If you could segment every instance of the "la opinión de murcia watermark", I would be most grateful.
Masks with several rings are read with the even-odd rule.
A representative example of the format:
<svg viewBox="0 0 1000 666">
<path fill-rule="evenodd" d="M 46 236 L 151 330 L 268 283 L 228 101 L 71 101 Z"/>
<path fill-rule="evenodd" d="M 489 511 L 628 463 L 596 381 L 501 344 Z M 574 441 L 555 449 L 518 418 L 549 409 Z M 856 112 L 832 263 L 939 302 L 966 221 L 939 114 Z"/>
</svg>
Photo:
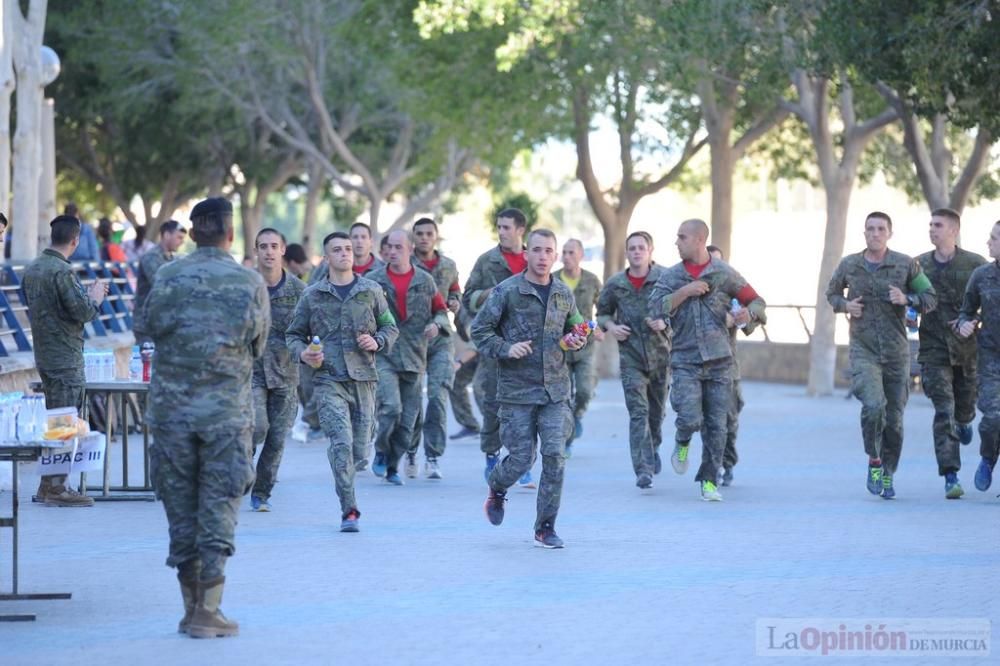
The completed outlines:
<svg viewBox="0 0 1000 666">
<path fill-rule="evenodd" d="M 893 618 L 871 619 L 815 618 L 761 618 L 756 621 L 756 656 L 790 657 L 813 656 L 904 656 L 979 657 L 991 656 L 991 621 L 985 618 Z"/>
</svg>

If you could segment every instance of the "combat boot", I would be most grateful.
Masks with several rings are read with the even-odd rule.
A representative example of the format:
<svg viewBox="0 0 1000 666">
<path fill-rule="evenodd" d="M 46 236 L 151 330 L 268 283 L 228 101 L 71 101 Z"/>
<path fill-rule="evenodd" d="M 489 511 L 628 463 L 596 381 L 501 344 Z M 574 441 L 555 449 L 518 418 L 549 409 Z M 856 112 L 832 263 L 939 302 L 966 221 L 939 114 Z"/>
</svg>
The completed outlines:
<svg viewBox="0 0 1000 666">
<path fill-rule="evenodd" d="M 184 615 L 178 626 L 178 633 L 184 634 L 188 632 L 188 629 L 197 604 L 198 586 L 197 572 L 193 575 L 188 575 L 178 572 L 177 576 L 180 585 L 185 611 Z"/>
<path fill-rule="evenodd" d="M 93 498 L 83 495 L 62 483 L 61 485 L 50 485 L 44 489 L 44 493 L 40 496 L 46 506 L 67 507 L 88 507 L 93 506 L 94 502 Z"/>
<path fill-rule="evenodd" d="M 188 627 L 188 635 L 193 638 L 212 638 L 234 636 L 239 634 L 239 626 L 237 622 L 228 620 L 220 609 L 225 578 L 219 577 L 208 581 L 203 581 L 199 583 L 197 603 Z"/>
</svg>

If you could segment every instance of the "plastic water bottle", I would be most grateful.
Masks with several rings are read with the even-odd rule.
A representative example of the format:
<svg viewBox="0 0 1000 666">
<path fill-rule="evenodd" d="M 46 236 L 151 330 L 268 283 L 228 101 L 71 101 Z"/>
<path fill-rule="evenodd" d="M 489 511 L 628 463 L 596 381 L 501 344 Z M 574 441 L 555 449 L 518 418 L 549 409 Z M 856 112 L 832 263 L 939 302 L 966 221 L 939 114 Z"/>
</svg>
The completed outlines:
<svg viewBox="0 0 1000 666">
<path fill-rule="evenodd" d="M 319 336 L 313 336 L 307 350 L 311 352 L 317 352 L 322 351 L 322 345 Z M 319 368 L 322 364 L 322 362 L 314 362 L 309 365 L 314 368 Z"/>
<path fill-rule="evenodd" d="M 906 322 L 908 331 L 912 333 L 918 332 L 919 323 L 918 322 L 918 312 L 911 306 L 906 309 Z"/>
<path fill-rule="evenodd" d="M 129 364 L 129 380 L 138 382 L 142 380 L 142 359 L 140 347 L 136 345 L 137 346 L 133 346 L 131 358 Z"/>
<path fill-rule="evenodd" d="M 154 348 L 154 343 L 148 341 L 143 343 L 141 351 L 142 367 L 142 381 L 148 383 L 151 378 L 151 365 L 155 347 Z"/>
<path fill-rule="evenodd" d="M 743 309 L 737 298 L 733 298 L 731 301 L 731 313 L 735 319 L 737 314 Z M 737 328 L 742 329 L 746 328 L 747 323 L 736 323 Z"/>
<path fill-rule="evenodd" d="M 560 348 L 564 351 L 569 351 L 568 343 L 572 337 L 586 337 L 592 334 L 597 326 L 597 322 L 593 320 L 588 320 L 575 325 L 572 330 L 560 339 L 559 344 Z"/>
</svg>

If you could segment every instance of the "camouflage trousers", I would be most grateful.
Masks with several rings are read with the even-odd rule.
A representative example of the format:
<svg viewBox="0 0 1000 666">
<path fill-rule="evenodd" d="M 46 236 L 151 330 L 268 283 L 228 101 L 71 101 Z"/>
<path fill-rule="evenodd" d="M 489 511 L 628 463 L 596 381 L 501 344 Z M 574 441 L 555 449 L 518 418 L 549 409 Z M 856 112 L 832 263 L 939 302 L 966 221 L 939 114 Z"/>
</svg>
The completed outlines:
<svg viewBox="0 0 1000 666">
<path fill-rule="evenodd" d="M 37 370 L 41 381 L 47 409 L 54 409 L 62 407 L 76 407 L 82 418 L 86 399 L 86 392 L 85 388 L 86 380 L 83 368 L 74 368 L 62 370 L 46 370 L 39 367 Z M 44 495 L 48 487 L 64 485 L 67 479 L 66 475 L 46 475 L 41 477 L 37 495 Z"/>
<path fill-rule="evenodd" d="M 315 398 L 321 427 L 329 442 L 327 456 L 334 478 L 335 488 L 340 504 L 342 516 L 358 508 L 354 489 L 355 461 L 364 457 L 373 432 L 375 412 L 375 382 L 353 381 L 335 381 L 325 379 L 314 384 Z"/>
<path fill-rule="evenodd" d="M 496 454 L 501 450 L 500 421 L 498 415 L 500 405 L 497 399 L 498 367 L 498 360 L 480 356 L 474 379 L 476 397 L 482 416 L 482 426 L 480 430 L 480 447 L 482 452 L 492 455 Z"/>
<path fill-rule="evenodd" d="M 151 479 L 157 497 L 163 504 L 168 521 L 170 542 L 166 565 L 173 567 L 201 568 L 201 580 L 209 580 L 223 576 L 226 559 L 235 553 L 234 533 L 241 497 L 247 493 L 255 479 L 250 452 L 252 427 L 247 423 L 242 427 L 227 424 L 205 428 L 188 428 L 175 424 L 151 427 L 150 466 Z"/>
<path fill-rule="evenodd" d="M 409 451 L 414 452 L 418 451 L 422 435 L 426 457 L 440 457 L 445 453 L 446 439 L 448 393 L 452 386 L 454 375 L 454 347 L 450 336 L 439 336 L 430 341 L 427 356 L 426 389 L 427 401 L 425 410 L 418 411 L 418 417 L 414 426 Z"/>
<path fill-rule="evenodd" d="M 286 438 L 293 425 L 297 407 L 296 389 L 290 386 L 270 389 L 263 386 L 254 386 L 253 390 L 255 419 L 254 424 L 252 453 L 255 457 L 259 448 L 260 454 L 256 468 L 256 480 L 251 492 L 252 496 L 268 500 L 277 481 L 277 474 L 283 453 Z"/>
<path fill-rule="evenodd" d="M 732 399 L 727 416 L 726 441 L 723 456 L 723 468 L 732 469 L 738 462 L 739 458 L 735 447 L 738 431 L 738 422 L 739 416 L 745 404 L 742 395 L 739 379 L 734 378 L 733 383 Z M 706 436 L 706 431 L 703 423 L 701 434 L 703 442 Z"/>
<path fill-rule="evenodd" d="M 377 409 L 377 430 L 375 438 L 375 450 L 385 455 L 389 472 L 398 471 L 398 464 L 403 455 L 409 451 L 413 440 L 413 434 L 422 405 L 422 373 L 399 371 L 392 368 L 389 363 L 378 359 L 378 378 L 376 395 Z"/>
<path fill-rule="evenodd" d="M 921 385 L 924 392 L 932 401 L 935 411 L 933 426 L 934 449 L 940 476 L 959 471 L 961 466 L 960 457 L 960 446 L 957 428 L 957 423 L 968 424 L 974 420 L 975 416 L 977 372 L 974 366 L 968 367 L 923 363 L 921 367 Z"/>
<path fill-rule="evenodd" d="M 733 362 L 730 357 L 699 364 L 675 364 L 671 366 L 671 385 L 670 402 L 676 413 L 676 439 L 678 443 L 689 442 L 695 433 L 702 432 L 702 458 L 695 480 L 716 482 L 718 471 L 722 465 L 727 433 L 727 422 L 733 395 Z"/>
<path fill-rule="evenodd" d="M 591 347 L 580 352 L 569 354 L 567 358 L 572 380 L 573 394 L 572 414 L 575 419 L 582 419 L 593 397 L 596 380 L 596 366 L 594 349 Z"/>
<path fill-rule="evenodd" d="M 982 418 L 979 425 L 979 431 L 981 440 L 980 453 L 982 458 L 996 463 L 1000 454 L 1000 359 L 989 359 L 984 353 L 980 351 L 978 362 L 978 397 L 977 406 L 982 414 Z"/>
<path fill-rule="evenodd" d="M 532 467 L 537 453 L 537 446 L 539 439 L 542 458 L 542 472 L 537 494 L 535 531 L 539 530 L 544 522 L 554 524 L 560 505 L 565 463 L 565 432 L 569 411 L 568 401 L 533 405 L 499 403 L 500 439 L 509 452 L 496 464 L 487 482 L 492 490 L 505 491 Z"/>
<path fill-rule="evenodd" d="M 896 363 L 881 363 L 857 358 L 851 358 L 852 392 L 862 404 L 861 423 L 865 451 L 871 460 L 880 458 L 885 473 L 893 475 L 898 467 L 903 440 L 903 411 L 908 400 L 910 375 L 908 358 L 904 356 Z"/>
<path fill-rule="evenodd" d="M 636 475 L 654 473 L 655 457 L 662 440 L 661 432 L 670 374 L 669 365 L 664 361 L 652 372 L 647 372 L 642 369 L 625 365 L 621 366 L 620 373 L 629 419 L 629 444 L 633 470 Z"/>
<path fill-rule="evenodd" d="M 479 357 L 477 356 L 465 363 L 456 371 L 453 383 L 449 390 L 449 398 L 453 414 L 457 422 L 464 427 L 472 430 L 479 431 L 480 427 L 472 408 L 468 389 L 474 378 L 479 361 Z"/>
<path fill-rule="evenodd" d="M 310 428 L 315 430 L 320 428 L 317 406 L 313 398 L 315 369 L 303 363 L 299 367 L 299 378 L 298 393 L 299 401 L 303 408 L 302 420 Z"/>
</svg>

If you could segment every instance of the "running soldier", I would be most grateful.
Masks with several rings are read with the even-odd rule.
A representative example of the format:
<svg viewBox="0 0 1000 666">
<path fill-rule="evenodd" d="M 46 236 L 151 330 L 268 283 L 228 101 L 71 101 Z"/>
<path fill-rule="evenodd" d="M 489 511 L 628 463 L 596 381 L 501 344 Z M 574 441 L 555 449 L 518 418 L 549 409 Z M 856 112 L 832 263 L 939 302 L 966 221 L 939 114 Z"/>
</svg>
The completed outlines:
<svg viewBox="0 0 1000 666">
<path fill-rule="evenodd" d="M 291 355 L 285 342 L 285 334 L 297 304 L 306 285 L 282 267 L 286 242 L 284 236 L 275 229 L 266 228 L 258 232 L 255 243 L 258 269 L 266 284 L 270 303 L 271 323 L 263 356 L 254 362 L 252 381 L 255 419 L 253 437 L 253 456 L 261 449 L 256 468 L 256 480 L 251 492 L 252 511 L 269 512 L 272 508 L 269 501 L 277 476 L 286 438 L 294 422 L 297 406 L 298 360 Z"/>
<path fill-rule="evenodd" d="M 652 488 L 652 476 L 660 473 L 662 466 L 659 450 L 662 439 L 661 431 L 669 379 L 670 336 L 663 318 L 650 313 L 649 298 L 664 269 L 652 262 L 653 240 L 651 235 L 643 231 L 635 231 L 626 238 L 627 269 L 610 277 L 601 292 L 597 305 L 597 321 L 618 343 L 621 379 L 629 418 L 629 448 L 637 486 L 642 489 Z"/>
<path fill-rule="evenodd" d="M 380 286 L 371 280 L 358 276 L 352 270 L 354 257 L 350 237 L 343 232 L 332 232 L 323 242 L 328 269 L 326 278 L 312 284 L 303 293 L 286 333 L 286 343 L 293 356 L 314 368 L 314 398 L 322 428 L 329 441 L 328 456 L 341 509 L 341 532 L 358 532 L 360 515 L 354 489 L 355 459 L 364 455 L 372 436 L 375 416 L 376 352 L 387 354 L 399 334 Z M 322 350 L 309 349 L 313 337 L 319 337 Z"/>
<path fill-rule="evenodd" d="M 892 235 L 892 221 L 886 213 L 875 211 L 866 216 L 864 231 L 867 250 L 843 258 L 831 278 L 826 295 L 835 312 L 846 312 L 850 319 L 850 357 L 853 393 L 862 404 L 861 423 L 865 451 L 869 459 L 866 485 L 869 492 L 887 499 L 895 498 L 893 477 L 898 466 L 903 440 L 903 412 L 909 395 L 909 348 L 905 326 L 906 309 L 910 307 L 925 315 L 937 306 L 937 296 L 933 286 L 916 260 L 906 255 L 889 250 L 887 244 Z"/>
<path fill-rule="evenodd" d="M 537 452 L 537 440 L 541 440 L 542 468 L 534 530 L 536 545 L 547 548 L 563 548 L 563 543 L 554 529 L 560 503 L 565 463 L 564 455 L 566 428 L 569 415 L 570 377 L 565 352 L 558 346 L 564 335 L 567 348 L 576 352 L 586 344 L 587 336 L 565 335 L 583 320 L 576 308 L 570 289 L 559 280 L 553 280 L 550 272 L 558 251 L 555 234 L 545 229 L 536 229 L 529 234 L 526 271 L 502 282 L 491 293 L 472 324 L 472 337 L 483 356 L 499 360 L 497 398 L 500 405 L 500 437 L 509 454 L 493 467 L 488 479 L 489 493 L 484 509 L 492 525 L 502 524 L 507 490 L 532 466 Z"/>
<path fill-rule="evenodd" d="M 593 319 L 602 284 L 599 278 L 592 273 L 581 268 L 584 250 L 581 240 L 569 239 L 564 244 L 562 252 L 562 267 L 552 274 L 569 286 L 573 293 L 578 310 L 587 321 Z M 582 419 L 593 396 L 597 377 L 595 359 L 595 345 L 589 345 L 579 352 L 568 353 L 567 358 L 572 378 L 573 394 L 573 430 L 567 442 L 566 449 L 567 458 L 572 456 L 572 442 L 581 437 L 583 432 Z M 599 342 L 604 340 L 604 330 L 599 328 L 593 332 L 595 340 Z"/>
<path fill-rule="evenodd" d="M 697 432 L 702 432 L 702 459 L 695 480 L 700 486 L 702 500 L 721 501 L 722 497 L 717 488 L 717 478 L 722 467 L 727 433 L 727 420 L 733 396 L 733 350 L 727 325 L 730 301 L 735 298 L 741 305 L 739 312 L 732 315 L 736 326 L 748 324 L 752 318 L 765 323 L 764 302 L 739 274 L 724 262 L 712 259 L 707 250 L 708 227 L 703 220 L 691 219 L 682 223 L 678 230 L 676 244 L 681 261 L 662 273 L 650 297 L 650 316 L 668 317 L 673 334 L 671 356 L 671 405 L 676 413 L 675 449 L 670 461 L 676 473 L 683 474 L 688 470 L 690 438 Z"/>
<path fill-rule="evenodd" d="M 178 630 L 196 638 L 238 635 L 238 624 L 227 619 L 221 611 L 225 561 L 235 553 L 234 533 L 240 501 L 254 482 L 251 448 L 253 416 L 251 381 L 254 360 L 263 354 L 270 322 L 267 289 L 260 275 L 237 264 L 229 253 L 233 239 L 232 206 L 225 198 L 209 198 L 197 204 L 191 212 L 192 232 L 197 251 L 160 268 L 146 305 L 148 333 L 157 346 L 149 395 L 148 419 L 153 437 L 150 453 L 151 478 L 158 497 L 163 503 L 169 525 L 170 547 L 167 565 L 176 567 L 186 610 Z"/>
<path fill-rule="evenodd" d="M 959 313 L 969 279 L 975 269 L 986 263 L 984 257 L 957 247 L 960 230 L 960 216 L 956 211 L 942 207 L 931 213 L 929 236 L 935 249 L 917 257 L 918 261 L 938 296 L 937 308 L 919 319 L 919 360 L 921 368 L 921 386 L 934 405 L 933 438 L 939 474 L 945 478 L 945 495 L 947 499 L 956 499 L 965 494 L 957 476 L 960 466 L 959 442 L 969 445 L 973 436 L 972 422 L 975 416 L 976 398 L 976 344 L 974 339 L 959 337 L 957 328 Z"/>
</svg>

